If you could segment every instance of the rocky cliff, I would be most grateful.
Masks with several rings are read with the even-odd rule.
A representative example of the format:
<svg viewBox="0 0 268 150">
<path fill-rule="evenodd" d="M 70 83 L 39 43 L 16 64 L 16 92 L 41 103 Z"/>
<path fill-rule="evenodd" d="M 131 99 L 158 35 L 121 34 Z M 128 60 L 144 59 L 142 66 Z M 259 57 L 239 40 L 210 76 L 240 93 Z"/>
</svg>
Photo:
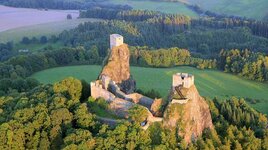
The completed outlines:
<svg viewBox="0 0 268 150">
<path fill-rule="evenodd" d="M 185 94 L 187 98 L 189 98 L 188 102 L 184 104 L 172 104 L 170 103 L 167 107 L 166 111 L 164 113 L 164 126 L 171 129 L 175 129 L 178 130 L 179 135 L 184 138 L 187 143 L 192 142 L 190 141 L 194 139 L 203 133 L 201 132 L 206 128 L 213 128 L 213 126 L 210 112 L 209 107 L 205 100 L 199 95 L 198 91 L 195 86 L 196 85 L 192 85 L 186 92 Z"/>
<path fill-rule="evenodd" d="M 129 63 L 130 53 L 128 47 L 128 45 L 124 44 L 123 45 L 114 47 L 111 50 L 107 63 L 104 67 L 100 75 L 104 75 L 108 76 L 119 86 L 122 91 L 128 94 L 134 92 L 135 88 L 135 82 L 131 76 L 130 73 L 130 67 Z"/>
</svg>

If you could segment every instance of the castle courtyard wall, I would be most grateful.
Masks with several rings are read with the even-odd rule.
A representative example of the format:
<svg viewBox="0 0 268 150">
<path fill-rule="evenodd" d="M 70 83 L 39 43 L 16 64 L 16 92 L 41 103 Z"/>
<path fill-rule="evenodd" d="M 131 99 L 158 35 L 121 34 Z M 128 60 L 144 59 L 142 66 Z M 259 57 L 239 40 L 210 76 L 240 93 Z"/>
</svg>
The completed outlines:
<svg viewBox="0 0 268 150">
<path fill-rule="evenodd" d="M 91 82 L 91 96 L 96 99 L 99 98 L 103 98 L 107 101 L 109 102 L 115 99 L 116 98 L 115 95 L 114 95 L 110 92 L 102 88 L 102 85 L 98 85 L 97 81 L 95 82 Z"/>
</svg>

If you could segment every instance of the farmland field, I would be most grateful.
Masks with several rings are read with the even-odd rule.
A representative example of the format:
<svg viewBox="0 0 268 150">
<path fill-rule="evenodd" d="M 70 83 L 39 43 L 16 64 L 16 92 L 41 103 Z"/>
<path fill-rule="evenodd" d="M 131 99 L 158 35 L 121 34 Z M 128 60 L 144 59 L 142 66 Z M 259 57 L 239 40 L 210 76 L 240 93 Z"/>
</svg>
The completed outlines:
<svg viewBox="0 0 268 150">
<path fill-rule="evenodd" d="M 211 98 L 215 97 L 224 98 L 231 96 L 244 97 L 256 99 L 260 100 L 260 102 L 251 106 L 262 112 L 268 114 L 268 84 L 242 79 L 240 77 L 218 71 L 210 70 L 200 70 L 190 67 L 161 68 L 153 68 L 131 67 L 131 72 L 133 76 L 137 82 L 137 87 L 145 91 L 152 89 L 159 91 L 162 96 L 166 97 L 172 81 L 172 74 L 179 72 L 185 72 L 192 73 L 195 77 L 195 83 L 199 91 L 202 96 L 206 96 Z M 91 81 L 96 79 L 98 75 L 101 70 L 101 66 L 88 65 L 86 66 L 73 66 L 54 68 L 38 72 L 32 76 L 38 80 L 43 83 L 53 83 L 61 80 L 67 77 L 72 76 L 79 79 L 84 79 L 87 81 Z"/>
<path fill-rule="evenodd" d="M 5 31 L 11 29 L 22 27 L 39 24 L 51 22 L 67 20 L 66 16 L 68 15 L 66 14 L 71 14 L 74 19 L 78 17 L 79 15 L 79 11 L 77 10 L 47 10 L 49 11 L 34 9 L 22 8 L 18 8 L 8 7 L 0 5 L 0 32 Z"/>
<path fill-rule="evenodd" d="M 257 19 L 261 19 L 266 15 L 264 14 L 268 14 L 268 1 L 266 0 L 231 0 L 233 1 L 227 0 L 183 0 L 192 4 L 196 4 L 200 6 L 201 8 L 219 13 L 224 13 L 224 14 L 240 16 L 245 16 L 251 18 Z"/>
<path fill-rule="evenodd" d="M 190 9 L 186 7 L 183 3 L 179 2 L 160 2 L 158 1 L 156 2 L 148 0 L 143 1 L 125 0 L 109 0 L 109 3 L 115 4 L 128 5 L 132 7 L 134 8 L 132 9 L 139 9 L 143 10 L 148 9 L 146 10 L 160 11 L 166 13 L 178 13 L 186 15 L 193 17 L 195 17 L 198 15 Z"/>
<path fill-rule="evenodd" d="M 76 27 L 81 23 L 89 21 L 97 21 L 101 19 L 93 19 L 87 18 L 89 19 L 80 19 L 66 20 L 54 22 L 46 23 L 42 24 L 34 25 L 23 27 L 8 30 L 0 33 L 0 40 L 1 42 L 5 42 L 12 41 L 17 42 L 19 41 L 25 36 L 30 38 L 34 36 L 38 38 L 39 37 L 44 35 L 47 36 L 58 34 L 62 32 L 64 30 L 68 30 Z"/>
<path fill-rule="evenodd" d="M 268 15 L 268 1 L 266 0 L 232 0 L 234 1 L 226 0 L 179 0 L 182 2 L 165 2 L 149 0 L 144 1 L 132 0 L 109 0 L 110 3 L 117 4 L 126 4 L 131 6 L 135 9 L 140 9 L 144 10 L 145 9 L 164 12 L 167 13 L 178 13 L 188 15 L 192 17 L 196 17 L 197 15 L 195 12 L 185 6 L 183 3 L 187 3 L 200 6 L 201 8 L 205 10 L 209 10 L 213 12 L 224 14 L 231 15 L 246 17 L 256 19 L 262 19 L 267 13 Z"/>
</svg>

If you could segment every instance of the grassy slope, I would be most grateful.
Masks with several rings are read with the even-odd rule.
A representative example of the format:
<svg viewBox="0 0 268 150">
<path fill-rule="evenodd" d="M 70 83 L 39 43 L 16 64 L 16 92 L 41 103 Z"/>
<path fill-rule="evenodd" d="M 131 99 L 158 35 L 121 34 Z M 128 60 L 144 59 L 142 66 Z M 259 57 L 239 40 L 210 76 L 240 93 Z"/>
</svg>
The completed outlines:
<svg viewBox="0 0 268 150">
<path fill-rule="evenodd" d="M 229 96 L 247 97 L 251 98 L 260 99 L 261 102 L 251 106 L 262 112 L 268 114 L 268 84 L 261 83 L 242 79 L 240 77 L 232 75 L 218 71 L 208 70 L 199 70 L 194 68 L 188 67 L 164 68 L 151 68 L 131 67 L 131 71 L 135 79 L 136 79 L 138 88 L 145 90 L 154 89 L 160 92 L 165 97 L 168 93 L 172 80 L 171 75 L 177 72 L 187 72 L 191 73 L 195 75 L 195 83 L 199 91 L 202 96 L 207 96 L 212 98 L 216 96 L 222 98 Z M 69 76 L 73 76 L 80 79 L 84 79 L 88 81 L 95 80 L 101 69 L 101 66 L 72 66 L 66 67 L 54 68 L 42 71 L 35 74 L 32 77 L 36 78 L 43 83 L 52 83 L 63 79 Z"/>
<path fill-rule="evenodd" d="M 222 13 L 230 15 L 243 16 L 250 18 L 258 19 L 262 19 L 267 13 L 268 15 L 268 1 L 266 0 L 231 0 L 233 1 L 227 0 L 180 0 L 182 1 L 180 2 L 163 2 L 155 1 L 157 2 L 146 0 L 109 0 L 111 3 L 116 4 L 127 4 L 131 6 L 135 9 L 144 9 L 160 11 L 167 13 L 179 13 L 195 17 L 197 16 L 197 14 L 188 8 L 182 3 L 181 2 L 186 2 L 192 4 L 196 4 L 200 6 L 204 9 L 219 13 Z"/>
<path fill-rule="evenodd" d="M 188 8 L 183 4 L 179 2 L 155 2 L 147 0 L 140 1 L 126 0 L 109 0 L 110 3 L 115 4 L 119 4 L 124 5 L 126 4 L 131 6 L 135 9 L 139 9 L 143 10 L 147 9 L 148 10 L 160 11 L 166 13 L 178 13 L 187 15 L 192 17 L 196 17 L 197 15 L 197 14 Z"/>
<path fill-rule="evenodd" d="M 28 49 L 30 51 L 35 51 L 42 50 L 47 47 L 51 47 L 55 49 L 58 49 L 65 46 L 64 45 L 62 42 L 58 42 L 54 43 L 49 42 L 45 44 L 36 43 L 38 44 L 26 44 L 16 43 L 14 47 L 15 50 L 26 49 Z"/>
<path fill-rule="evenodd" d="M 261 19 L 268 13 L 268 1 L 266 0 L 231 0 L 233 1 L 227 0 L 186 0 L 189 2 L 193 4 L 197 4 L 201 6 L 201 8 L 202 8 L 216 12 L 221 13 L 223 13 L 231 15 L 245 16 L 250 18 Z"/>
<path fill-rule="evenodd" d="M 24 27 L 17 28 L 4 31 L 0 33 L 0 41 L 3 42 L 12 41 L 17 42 L 21 40 L 23 36 L 31 37 L 35 36 L 36 37 L 40 37 L 43 35 L 49 36 L 61 33 L 64 30 L 68 30 L 74 28 L 80 24 L 81 23 L 89 21 L 98 21 L 101 19 L 92 19 L 88 18 L 90 19 L 77 19 L 60 21 L 56 22 L 52 22 L 48 23 L 35 25 Z"/>
<path fill-rule="evenodd" d="M 77 10 L 48 10 L 46 11 L 38 9 L 27 8 L 23 8 L 5 7 L 7 6 L 0 5 L 0 21 L 1 19 L 0 26 L 0 32 L 5 31 L 11 29 L 22 27 L 52 22 L 68 20 L 66 18 L 67 14 L 71 14 L 73 18 L 77 18 L 79 15 L 79 11 Z"/>
</svg>

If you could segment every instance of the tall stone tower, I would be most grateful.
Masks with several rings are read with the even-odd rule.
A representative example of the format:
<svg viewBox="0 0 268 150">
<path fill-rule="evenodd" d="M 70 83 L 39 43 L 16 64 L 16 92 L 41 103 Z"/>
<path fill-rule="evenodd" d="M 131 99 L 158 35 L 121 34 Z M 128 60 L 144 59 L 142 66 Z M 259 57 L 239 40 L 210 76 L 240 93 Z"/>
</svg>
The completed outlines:
<svg viewBox="0 0 268 150">
<path fill-rule="evenodd" d="M 190 74 L 186 73 L 177 73 L 173 75 L 173 80 L 172 87 L 175 88 L 177 86 L 181 85 L 185 88 L 190 88 L 194 83 L 194 76 Z"/>
<path fill-rule="evenodd" d="M 123 36 L 122 36 L 118 34 L 111 34 L 110 37 L 110 49 L 111 49 L 116 46 L 119 46 L 123 44 Z"/>
</svg>

